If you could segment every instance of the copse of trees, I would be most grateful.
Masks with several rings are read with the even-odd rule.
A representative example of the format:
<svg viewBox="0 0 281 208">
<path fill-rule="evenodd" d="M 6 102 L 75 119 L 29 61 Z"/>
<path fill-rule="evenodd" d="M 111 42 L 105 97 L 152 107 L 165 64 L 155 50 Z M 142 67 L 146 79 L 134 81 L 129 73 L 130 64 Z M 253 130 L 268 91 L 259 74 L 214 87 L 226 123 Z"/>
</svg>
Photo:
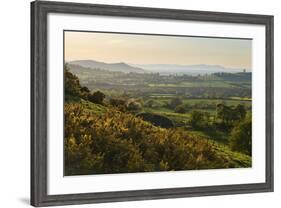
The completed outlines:
<svg viewBox="0 0 281 208">
<path fill-rule="evenodd" d="M 231 106 L 228 106 L 224 104 L 221 103 L 217 105 L 216 113 L 217 123 L 219 126 L 228 130 L 229 130 L 238 122 L 244 119 L 246 115 L 246 110 L 244 106 L 240 104 L 235 107 Z"/>
<path fill-rule="evenodd" d="M 201 111 L 193 110 L 190 115 L 190 125 L 195 129 L 196 129 L 200 130 L 205 129 L 209 127 L 210 117 L 210 113 L 205 111 Z"/>
<path fill-rule="evenodd" d="M 251 115 L 247 114 L 247 113 L 243 105 L 239 104 L 236 106 L 227 106 L 224 104 L 219 104 L 217 110 L 217 119 L 221 119 L 219 121 L 211 119 L 211 116 L 209 112 L 196 110 L 191 111 L 190 116 L 189 123 L 193 130 L 199 130 L 203 131 L 208 134 L 219 130 L 215 127 L 219 126 L 222 130 L 227 132 L 228 138 L 227 142 L 232 151 L 237 151 L 251 156 L 252 152 L 252 120 Z"/>
</svg>

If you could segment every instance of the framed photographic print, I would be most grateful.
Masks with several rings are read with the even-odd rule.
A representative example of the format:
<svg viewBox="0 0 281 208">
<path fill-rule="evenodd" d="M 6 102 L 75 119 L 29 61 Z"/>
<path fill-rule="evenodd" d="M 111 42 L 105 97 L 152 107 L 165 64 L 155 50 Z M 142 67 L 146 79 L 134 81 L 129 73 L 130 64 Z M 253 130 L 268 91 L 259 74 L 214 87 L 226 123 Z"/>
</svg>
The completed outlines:
<svg viewBox="0 0 281 208">
<path fill-rule="evenodd" d="M 273 16 L 135 7 L 71 3 L 40 1 L 31 2 L 31 184 L 31 205 L 36 206 L 43 206 L 153 199 L 261 192 L 273 191 Z"/>
</svg>

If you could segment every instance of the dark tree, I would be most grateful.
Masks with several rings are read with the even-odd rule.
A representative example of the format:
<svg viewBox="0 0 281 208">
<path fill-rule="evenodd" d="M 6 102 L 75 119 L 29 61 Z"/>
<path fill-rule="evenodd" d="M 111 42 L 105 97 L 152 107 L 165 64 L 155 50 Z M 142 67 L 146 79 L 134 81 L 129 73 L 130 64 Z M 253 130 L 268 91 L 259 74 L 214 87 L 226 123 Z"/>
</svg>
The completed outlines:
<svg viewBox="0 0 281 208">
<path fill-rule="evenodd" d="M 90 90 L 86 87 L 85 86 L 81 88 L 81 92 L 90 93 Z"/>
<path fill-rule="evenodd" d="M 186 113 L 186 109 L 184 105 L 179 105 L 175 108 L 175 112 L 178 113 L 182 113 L 182 114 Z"/>
<path fill-rule="evenodd" d="M 230 146 L 233 151 L 238 151 L 246 154 L 251 155 L 252 151 L 252 122 L 250 117 L 242 121 L 236 126 L 235 126 L 231 132 L 230 139 L 229 144 L 230 142 Z"/>
<path fill-rule="evenodd" d="M 103 101 L 105 97 L 105 94 L 99 91 L 97 91 L 93 93 L 88 96 L 89 101 L 94 102 L 92 103 L 103 104 Z"/>
<path fill-rule="evenodd" d="M 81 88 L 80 83 L 78 77 L 70 72 L 69 71 L 67 67 L 65 65 L 64 74 L 65 95 L 69 97 L 70 96 L 79 97 L 80 95 L 80 90 Z"/>
<path fill-rule="evenodd" d="M 210 113 L 203 111 L 199 111 L 195 110 L 191 112 L 190 117 L 190 125 L 195 129 L 203 129 L 208 127 L 210 118 Z"/>
<path fill-rule="evenodd" d="M 90 90 L 86 87 L 81 87 L 80 93 L 82 98 L 86 100 L 88 100 L 88 98 L 90 94 Z"/>
<path fill-rule="evenodd" d="M 245 118 L 246 114 L 246 110 L 244 105 L 240 104 L 238 104 L 235 109 L 237 118 L 239 120 L 243 120 Z"/>
</svg>

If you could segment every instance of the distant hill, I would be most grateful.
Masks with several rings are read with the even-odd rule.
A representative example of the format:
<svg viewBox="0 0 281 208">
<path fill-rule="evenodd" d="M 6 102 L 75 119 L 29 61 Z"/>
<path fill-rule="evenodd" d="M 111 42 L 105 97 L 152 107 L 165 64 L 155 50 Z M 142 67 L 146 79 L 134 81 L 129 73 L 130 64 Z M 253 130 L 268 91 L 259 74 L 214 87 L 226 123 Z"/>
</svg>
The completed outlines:
<svg viewBox="0 0 281 208">
<path fill-rule="evenodd" d="M 241 72 L 244 70 L 241 68 L 229 68 L 219 65 L 209 65 L 205 64 L 191 65 L 186 65 L 166 64 L 131 64 L 132 66 L 139 67 L 149 72 L 164 74 L 188 74 L 192 75 L 205 74 L 210 74 L 219 72 L 223 72 L 234 73 Z"/>
<path fill-rule="evenodd" d="M 111 71 L 118 71 L 126 73 L 132 73 L 130 72 L 137 73 L 145 73 L 145 72 L 142 68 L 128 65 L 128 64 L 122 62 L 116 63 L 106 63 L 93 60 L 76 60 L 78 61 L 73 61 L 69 62 L 69 64 L 82 66 L 83 67 L 95 69 L 101 69 Z"/>
<path fill-rule="evenodd" d="M 159 73 L 164 75 L 173 74 L 186 74 L 191 75 L 220 73 L 221 72 L 234 73 L 243 72 L 244 68 L 230 68 L 219 65 L 210 65 L 206 64 L 188 65 L 166 64 L 137 64 L 120 62 L 118 63 L 108 63 L 92 60 L 77 60 L 68 62 L 69 64 L 79 66 L 86 68 L 95 69 L 100 69 L 109 71 L 129 73 Z M 247 69 L 246 72 L 252 72 Z"/>
</svg>

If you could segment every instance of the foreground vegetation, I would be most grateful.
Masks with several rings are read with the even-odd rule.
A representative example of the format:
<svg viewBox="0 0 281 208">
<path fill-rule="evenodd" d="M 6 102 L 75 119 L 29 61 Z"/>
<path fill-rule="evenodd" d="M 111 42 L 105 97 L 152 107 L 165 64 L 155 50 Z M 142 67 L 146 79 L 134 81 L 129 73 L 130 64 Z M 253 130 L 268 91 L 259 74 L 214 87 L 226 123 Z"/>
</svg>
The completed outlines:
<svg viewBox="0 0 281 208">
<path fill-rule="evenodd" d="M 106 109 L 105 113 L 101 115 L 93 113 L 84 108 L 82 104 L 67 104 L 65 107 L 65 155 L 66 175 L 109 173 L 140 172 L 145 171 L 189 170 L 200 169 L 223 168 L 246 167 L 251 164 L 250 157 L 237 153 L 233 153 L 228 149 L 217 144 L 211 143 L 206 139 L 188 133 L 182 130 L 176 129 L 168 129 L 157 127 L 130 114 L 120 112 L 113 109 Z"/>
</svg>

